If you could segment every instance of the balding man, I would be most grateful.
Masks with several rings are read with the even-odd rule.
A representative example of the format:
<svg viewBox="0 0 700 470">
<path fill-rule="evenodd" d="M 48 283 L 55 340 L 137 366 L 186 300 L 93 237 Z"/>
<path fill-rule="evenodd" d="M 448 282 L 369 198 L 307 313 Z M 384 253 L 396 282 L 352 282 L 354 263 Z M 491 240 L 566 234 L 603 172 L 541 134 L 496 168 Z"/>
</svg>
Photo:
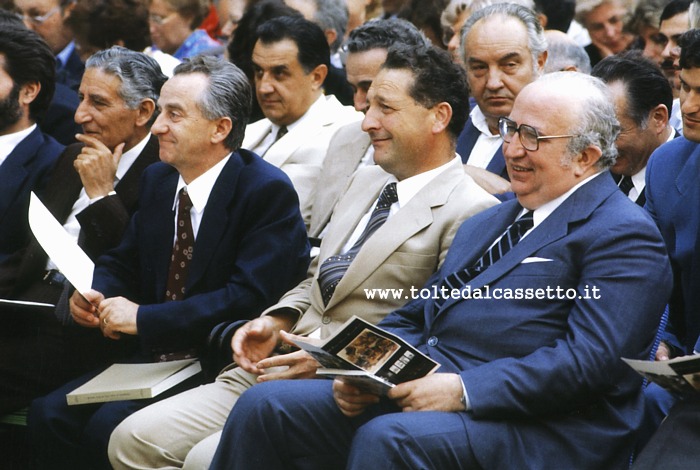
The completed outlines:
<svg viewBox="0 0 700 470">
<path fill-rule="evenodd" d="M 549 74 L 521 90 L 508 117 L 499 120 L 508 170 L 516 197 L 467 220 L 460 229 L 438 274 L 427 283 L 434 298 L 416 300 L 389 314 L 379 325 L 403 338 L 442 365 L 435 374 L 394 386 L 383 399 L 342 381 L 307 380 L 264 383 L 250 389 L 239 400 L 228 419 L 211 469 L 244 468 L 280 469 L 289 467 L 368 469 L 380 464 L 393 469 L 446 468 L 626 468 L 634 445 L 634 432 L 640 423 L 641 378 L 620 360 L 620 356 L 640 358 L 647 356 L 671 283 L 671 272 L 661 237 L 651 220 L 619 191 L 606 169 L 615 161 L 614 141 L 619 129 L 612 102 L 603 83 L 589 76 L 571 72 Z"/>
</svg>

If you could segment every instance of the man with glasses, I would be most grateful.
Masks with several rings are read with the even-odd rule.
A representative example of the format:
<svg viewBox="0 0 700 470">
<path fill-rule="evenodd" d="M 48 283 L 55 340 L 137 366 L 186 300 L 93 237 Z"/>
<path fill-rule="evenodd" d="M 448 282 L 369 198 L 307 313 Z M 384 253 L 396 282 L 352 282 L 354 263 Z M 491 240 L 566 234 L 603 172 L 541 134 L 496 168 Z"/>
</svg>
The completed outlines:
<svg viewBox="0 0 700 470">
<path fill-rule="evenodd" d="M 26 26 L 42 36 L 56 56 L 57 77 L 56 81 L 77 90 L 81 80 L 84 69 L 84 65 L 80 59 L 76 50 L 72 32 L 65 22 L 75 4 L 75 0 L 15 0 L 15 5 L 21 13 Z"/>
<path fill-rule="evenodd" d="M 226 423 L 211 469 L 236 468 L 375 468 L 378 461 L 388 468 L 626 468 L 635 442 L 633 431 L 640 425 L 641 379 L 619 357 L 646 357 L 671 286 L 671 273 L 661 236 L 648 217 L 619 191 L 607 171 L 617 157 L 614 144 L 619 128 L 612 101 L 603 82 L 577 72 L 561 72 L 545 75 L 519 92 L 508 119 L 500 120 L 507 169 L 517 198 L 493 207 L 463 222 L 439 272 L 427 282 L 434 298 L 415 300 L 390 314 L 378 325 L 402 337 L 441 364 L 437 373 L 395 386 L 383 398 L 362 391 L 343 381 L 309 380 L 266 382 L 249 389 L 238 401 Z"/>
</svg>

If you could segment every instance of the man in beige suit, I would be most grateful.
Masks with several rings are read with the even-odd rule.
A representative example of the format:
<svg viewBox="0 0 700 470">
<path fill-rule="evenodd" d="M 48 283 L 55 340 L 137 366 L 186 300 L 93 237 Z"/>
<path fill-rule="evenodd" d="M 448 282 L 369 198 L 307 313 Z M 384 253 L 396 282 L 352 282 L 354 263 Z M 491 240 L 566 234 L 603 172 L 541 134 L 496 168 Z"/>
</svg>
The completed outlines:
<svg viewBox="0 0 700 470">
<path fill-rule="evenodd" d="M 258 382 L 286 378 L 314 377 L 318 364 L 303 351 L 288 352 L 289 331 L 313 337 L 325 338 L 353 314 L 375 322 L 408 300 L 410 287 L 420 288 L 440 265 L 461 221 L 498 202 L 466 175 L 455 151 L 456 139 L 468 114 L 468 97 L 465 73 L 444 51 L 427 46 L 400 46 L 390 48 L 385 63 L 368 92 L 369 107 L 362 125 L 372 141 L 376 166 L 360 169 L 353 178 L 347 191 L 337 206 L 316 260 L 315 275 L 289 292 L 275 305 L 237 331 L 232 342 L 236 364 L 220 374 L 216 382 L 176 396 L 141 411 L 123 422 L 112 435 L 109 451 L 111 464 L 116 468 L 206 468 L 214 454 L 221 429 L 232 407 L 243 392 Z M 370 289 L 403 289 L 402 295 L 381 300 L 368 296 Z M 327 268 L 344 263 L 346 269 L 332 282 L 334 270 Z"/>
<path fill-rule="evenodd" d="M 312 245 L 317 246 L 313 241 L 320 238 L 331 217 L 333 209 L 346 188 L 351 177 L 358 167 L 373 164 L 373 150 L 368 134 L 362 130 L 361 121 L 356 121 L 341 127 L 330 141 L 319 179 L 322 183 L 316 185 L 313 193 L 309 234 L 312 239 Z M 425 45 L 427 40 L 419 30 L 408 21 L 397 19 L 369 21 L 352 31 L 345 45 L 347 52 L 345 67 L 348 81 L 354 90 L 354 106 L 356 111 L 364 113 L 368 107 L 366 98 L 367 92 L 373 80 L 386 58 L 388 48 L 394 44 Z"/>
<path fill-rule="evenodd" d="M 266 118 L 247 125 L 242 147 L 256 153 L 272 164 L 283 170 L 290 178 L 299 196 L 302 215 L 308 228 L 311 209 L 311 193 L 319 176 L 330 139 L 341 125 L 361 121 L 362 115 L 348 106 L 344 106 L 333 96 L 324 96 L 322 86 L 328 70 L 329 60 L 329 50 L 323 31 L 316 25 L 300 17 L 277 17 L 260 26 L 252 57 L 257 99 Z"/>
</svg>

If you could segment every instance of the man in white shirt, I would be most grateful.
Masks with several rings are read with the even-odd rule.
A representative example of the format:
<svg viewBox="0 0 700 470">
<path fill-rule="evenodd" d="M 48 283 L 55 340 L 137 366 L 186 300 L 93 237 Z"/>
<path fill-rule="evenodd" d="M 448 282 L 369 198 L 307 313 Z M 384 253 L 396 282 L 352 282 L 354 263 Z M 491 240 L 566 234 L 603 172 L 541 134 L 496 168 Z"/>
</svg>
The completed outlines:
<svg viewBox="0 0 700 470">
<path fill-rule="evenodd" d="M 507 180 L 508 176 L 502 151 L 503 142 L 498 132 L 498 119 L 509 114 L 515 99 L 522 88 L 539 77 L 543 71 L 547 55 L 543 30 L 535 14 L 527 8 L 509 3 L 500 3 L 476 11 L 466 22 L 462 30 L 463 56 L 472 95 L 477 105 L 472 110 L 468 121 L 457 143 L 457 151 L 464 163 L 476 168 L 480 175 L 485 170 L 501 177 L 500 184 L 494 183 L 493 194 L 502 193 L 510 190 Z M 475 172 L 470 174 L 480 181 Z"/>
<path fill-rule="evenodd" d="M 663 144 L 673 139 L 677 134 L 669 124 L 669 111 L 672 104 L 673 96 L 670 84 L 658 66 L 636 51 L 607 57 L 597 64 L 592 71 L 592 75 L 602 79 L 610 89 L 614 99 L 617 117 L 621 125 L 621 132 L 617 139 L 618 158 L 610 170 L 615 176 L 621 190 L 633 201 L 643 207 L 646 200 L 644 191 L 645 183 L 646 165 L 653 151 Z"/>
<path fill-rule="evenodd" d="M 292 181 L 299 196 L 301 211 L 307 226 L 310 219 L 311 207 L 311 194 L 318 179 L 330 139 L 340 126 L 361 119 L 362 115 L 348 106 L 342 106 L 334 96 L 324 96 L 322 86 L 328 70 L 329 56 L 328 45 L 321 29 L 316 25 L 300 17 L 280 17 L 271 20 L 260 26 L 252 58 L 255 77 L 255 85 L 258 101 L 266 118 L 247 126 L 243 147 L 256 153 L 269 162 L 285 171 Z"/>
</svg>

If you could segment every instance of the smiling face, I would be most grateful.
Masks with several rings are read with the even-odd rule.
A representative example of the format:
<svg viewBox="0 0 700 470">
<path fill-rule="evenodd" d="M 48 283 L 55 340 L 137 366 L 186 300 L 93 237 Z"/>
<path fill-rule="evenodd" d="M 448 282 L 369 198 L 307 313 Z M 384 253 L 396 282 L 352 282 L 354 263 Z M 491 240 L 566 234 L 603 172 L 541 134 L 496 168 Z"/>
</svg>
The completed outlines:
<svg viewBox="0 0 700 470">
<path fill-rule="evenodd" d="M 142 137 L 137 131 L 137 121 L 140 112 L 136 109 L 129 109 L 124 101 L 119 95 L 122 84 L 119 78 L 98 68 L 92 67 L 85 70 L 79 89 L 79 95 L 80 103 L 75 113 L 75 122 L 83 127 L 84 133 L 95 137 L 111 150 L 121 143 L 126 143 L 124 150 L 129 149 L 138 143 Z"/>
<path fill-rule="evenodd" d="M 386 171 L 393 174 L 400 180 L 404 179 L 422 172 L 427 164 L 426 156 L 430 154 L 428 148 L 432 146 L 432 127 L 434 120 L 434 109 L 425 108 L 419 104 L 409 95 L 409 91 L 414 82 L 414 76 L 410 71 L 402 69 L 382 69 L 373 82 L 367 95 L 369 106 L 362 124 L 362 129 L 369 134 L 374 150 L 374 161 Z"/>
<path fill-rule="evenodd" d="M 522 88 L 536 78 L 535 69 L 529 47 L 526 27 L 518 20 L 500 15 L 496 15 L 479 21 L 473 26 L 466 38 L 466 58 L 467 76 L 472 94 L 481 110 L 486 117 L 491 133 L 497 134 L 498 117 L 509 115 L 516 97 Z M 541 55 L 537 65 L 540 70 L 544 65 L 545 57 Z"/>
<path fill-rule="evenodd" d="M 680 70 L 679 60 L 680 58 L 680 48 L 678 42 L 683 33 L 689 30 L 689 26 L 688 11 L 678 14 L 661 22 L 659 30 L 659 35 L 664 46 L 661 55 L 661 66 L 666 76 L 669 80 L 674 91 L 674 96 L 677 96 L 680 86 L 679 78 Z"/>
<path fill-rule="evenodd" d="M 322 64 L 307 74 L 298 60 L 298 47 L 292 39 L 284 39 L 277 42 L 266 44 L 259 41 L 255 45 L 252 56 L 257 100 L 264 114 L 270 121 L 279 126 L 292 124 L 304 114 L 320 95 L 326 68 Z"/>
<path fill-rule="evenodd" d="M 523 207 L 533 210 L 562 195 L 585 178 L 597 172 L 592 166 L 581 163 L 581 155 L 574 155 L 569 163 L 567 148 L 570 139 L 564 138 L 539 141 L 539 150 L 531 151 L 525 149 L 515 135 L 510 144 L 503 143 L 503 151 L 512 189 Z M 576 124 L 575 110 L 581 105 L 576 100 L 566 96 L 549 94 L 547 89 L 536 83 L 522 90 L 515 101 L 510 117 L 517 125 L 526 124 L 535 128 L 539 135 L 560 135 L 571 134 Z"/>
</svg>

